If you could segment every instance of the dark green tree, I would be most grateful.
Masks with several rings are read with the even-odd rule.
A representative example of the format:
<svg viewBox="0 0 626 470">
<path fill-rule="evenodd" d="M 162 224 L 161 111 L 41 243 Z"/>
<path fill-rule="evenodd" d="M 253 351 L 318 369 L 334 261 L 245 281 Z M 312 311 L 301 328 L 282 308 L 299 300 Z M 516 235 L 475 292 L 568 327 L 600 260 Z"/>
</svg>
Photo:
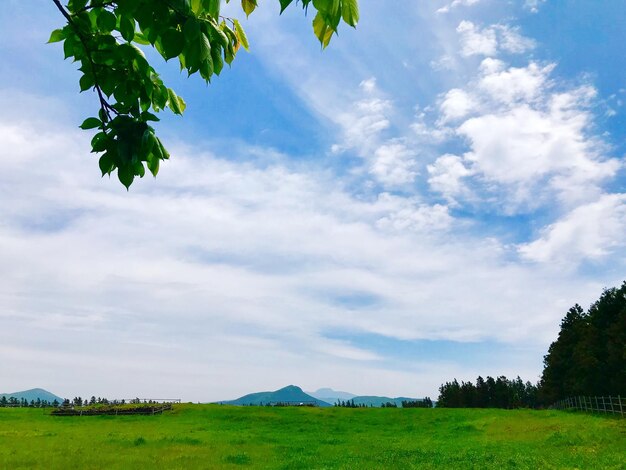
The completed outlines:
<svg viewBox="0 0 626 470">
<path fill-rule="evenodd" d="M 561 329 L 557 338 L 550 346 L 544 360 L 544 367 L 539 390 L 540 399 L 545 406 L 563 398 L 579 395 L 618 395 L 626 393 L 626 282 L 619 288 L 605 289 L 601 296 L 585 313 L 578 304 L 571 308 L 567 313 L 561 323 Z"/>
<path fill-rule="evenodd" d="M 560 331 L 556 341 L 551 344 L 544 360 L 544 367 L 539 390 L 539 399 L 546 406 L 569 396 L 585 395 L 589 396 L 600 395 L 614 395 L 623 394 L 626 390 L 626 282 L 619 288 L 605 289 L 599 299 L 585 312 L 578 304 L 571 308 L 562 321 Z"/>
</svg>

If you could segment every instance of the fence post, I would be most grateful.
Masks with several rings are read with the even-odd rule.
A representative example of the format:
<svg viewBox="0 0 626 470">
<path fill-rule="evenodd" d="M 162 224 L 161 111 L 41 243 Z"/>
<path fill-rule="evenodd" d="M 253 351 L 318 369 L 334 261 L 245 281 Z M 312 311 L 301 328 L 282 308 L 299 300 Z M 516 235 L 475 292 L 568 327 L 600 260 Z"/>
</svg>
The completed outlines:
<svg viewBox="0 0 626 470">
<path fill-rule="evenodd" d="M 618 400 L 620 408 L 620 413 L 623 418 L 624 415 L 623 406 L 622 404 L 621 395 L 618 395 Z"/>
<path fill-rule="evenodd" d="M 614 409 L 613 398 L 615 397 L 608 397 L 610 398 L 611 412 L 613 414 L 615 413 Z"/>
</svg>

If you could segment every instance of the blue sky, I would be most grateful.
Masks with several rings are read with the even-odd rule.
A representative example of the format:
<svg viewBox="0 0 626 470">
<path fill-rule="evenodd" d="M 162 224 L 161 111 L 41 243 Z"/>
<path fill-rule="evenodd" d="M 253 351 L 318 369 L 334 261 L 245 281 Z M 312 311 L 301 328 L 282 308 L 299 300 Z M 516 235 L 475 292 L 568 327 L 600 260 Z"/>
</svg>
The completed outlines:
<svg viewBox="0 0 626 470">
<path fill-rule="evenodd" d="M 89 134 L 76 128 L 97 106 L 92 93 L 78 94 L 76 66 L 63 61 L 59 45 L 45 45 L 50 31 L 62 23 L 51 2 L 9 0 L 1 12 L 0 133 L 2 140 L 0 183 L 0 393 L 41 386 L 61 395 L 174 396 L 196 401 L 225 399 L 295 383 L 309 390 L 327 386 L 355 393 L 435 397 L 442 381 L 500 374 L 537 381 L 546 349 L 556 336 L 560 319 L 575 302 L 587 307 L 605 288 L 620 284 L 625 278 L 626 228 L 625 154 L 626 74 L 624 59 L 626 10 L 620 1 L 462 0 L 419 2 L 362 2 L 358 29 L 343 28 L 322 53 L 300 8 L 278 15 L 278 2 L 264 4 L 244 23 L 252 46 L 207 87 L 198 77 L 186 79 L 175 65 L 155 61 L 164 78 L 189 104 L 183 118 L 165 114 L 156 128 L 173 155 L 156 179 L 137 180 L 128 193 L 115 179 L 100 178 L 95 157 L 89 154 Z"/>
</svg>

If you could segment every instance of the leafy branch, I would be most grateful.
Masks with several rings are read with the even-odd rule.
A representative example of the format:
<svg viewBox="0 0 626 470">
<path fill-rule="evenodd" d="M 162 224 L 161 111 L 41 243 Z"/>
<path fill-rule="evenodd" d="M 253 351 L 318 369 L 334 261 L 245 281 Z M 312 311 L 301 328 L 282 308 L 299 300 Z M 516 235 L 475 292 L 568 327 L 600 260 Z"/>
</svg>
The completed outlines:
<svg viewBox="0 0 626 470">
<path fill-rule="evenodd" d="M 117 171 L 118 177 L 127 190 L 137 176 L 144 177 L 146 168 L 156 177 L 161 161 L 169 158 L 169 154 L 148 122 L 159 120 L 155 113 L 167 108 L 179 115 L 184 112 L 187 103 L 172 90 L 166 86 L 138 46 L 152 46 L 166 61 L 177 58 L 182 70 L 186 70 L 189 76 L 197 73 L 208 83 L 214 75 L 220 75 L 225 63 L 230 65 L 241 47 L 249 51 L 248 39 L 238 19 L 220 16 L 221 0 L 69 0 L 65 7 L 57 0 L 51 0 L 66 20 L 65 26 L 52 32 L 49 42 L 63 42 L 64 57 L 80 63 L 79 70 L 82 74 L 79 81 L 81 92 L 92 89 L 97 93 L 100 107 L 97 117 L 89 117 L 80 125 L 82 129 L 100 129 L 91 140 L 92 153 L 100 154 L 99 165 L 103 176 Z M 358 0 L 296 0 L 306 12 L 310 5 L 317 11 L 313 24 L 313 29 L 322 46 L 326 47 L 342 19 L 351 26 L 356 26 L 358 19 Z M 240 0 L 245 15 L 249 15 L 257 8 L 257 0 Z M 279 0 L 282 13 L 294 0 Z"/>
</svg>

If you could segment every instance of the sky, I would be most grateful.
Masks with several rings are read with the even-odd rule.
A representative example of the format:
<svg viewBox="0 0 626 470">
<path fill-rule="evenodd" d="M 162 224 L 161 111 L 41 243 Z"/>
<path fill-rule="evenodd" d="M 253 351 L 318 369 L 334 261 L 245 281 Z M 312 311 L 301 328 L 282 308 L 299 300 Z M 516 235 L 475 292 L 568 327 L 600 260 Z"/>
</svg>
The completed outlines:
<svg viewBox="0 0 626 470">
<path fill-rule="evenodd" d="M 323 52 L 302 9 L 292 7 L 279 17 L 279 2 L 264 2 L 244 24 L 252 47 L 209 85 L 154 56 L 156 70 L 189 104 L 183 118 L 163 112 L 155 129 L 173 155 L 156 178 L 137 179 L 128 192 L 115 178 L 101 178 L 95 156 L 90 153 L 90 133 L 77 126 L 98 107 L 92 92 L 79 94 L 77 66 L 64 60 L 60 44 L 45 45 L 51 31 L 63 23 L 52 2 L 7 0 L 0 11 L 0 328 L 0 393 L 42 387 L 64 397 L 84 396 L 171 398 L 207 402 L 295 384 L 307 390 L 329 387 L 358 394 L 436 398 L 439 385 L 448 380 L 504 375 L 537 382 L 548 346 L 556 337 L 561 319 L 576 302 L 586 308 L 606 289 L 626 280 L 626 49 L 626 11 L 622 0 L 432 0 L 421 2 L 361 2 L 361 20 L 355 31 L 344 25 Z"/>
</svg>

